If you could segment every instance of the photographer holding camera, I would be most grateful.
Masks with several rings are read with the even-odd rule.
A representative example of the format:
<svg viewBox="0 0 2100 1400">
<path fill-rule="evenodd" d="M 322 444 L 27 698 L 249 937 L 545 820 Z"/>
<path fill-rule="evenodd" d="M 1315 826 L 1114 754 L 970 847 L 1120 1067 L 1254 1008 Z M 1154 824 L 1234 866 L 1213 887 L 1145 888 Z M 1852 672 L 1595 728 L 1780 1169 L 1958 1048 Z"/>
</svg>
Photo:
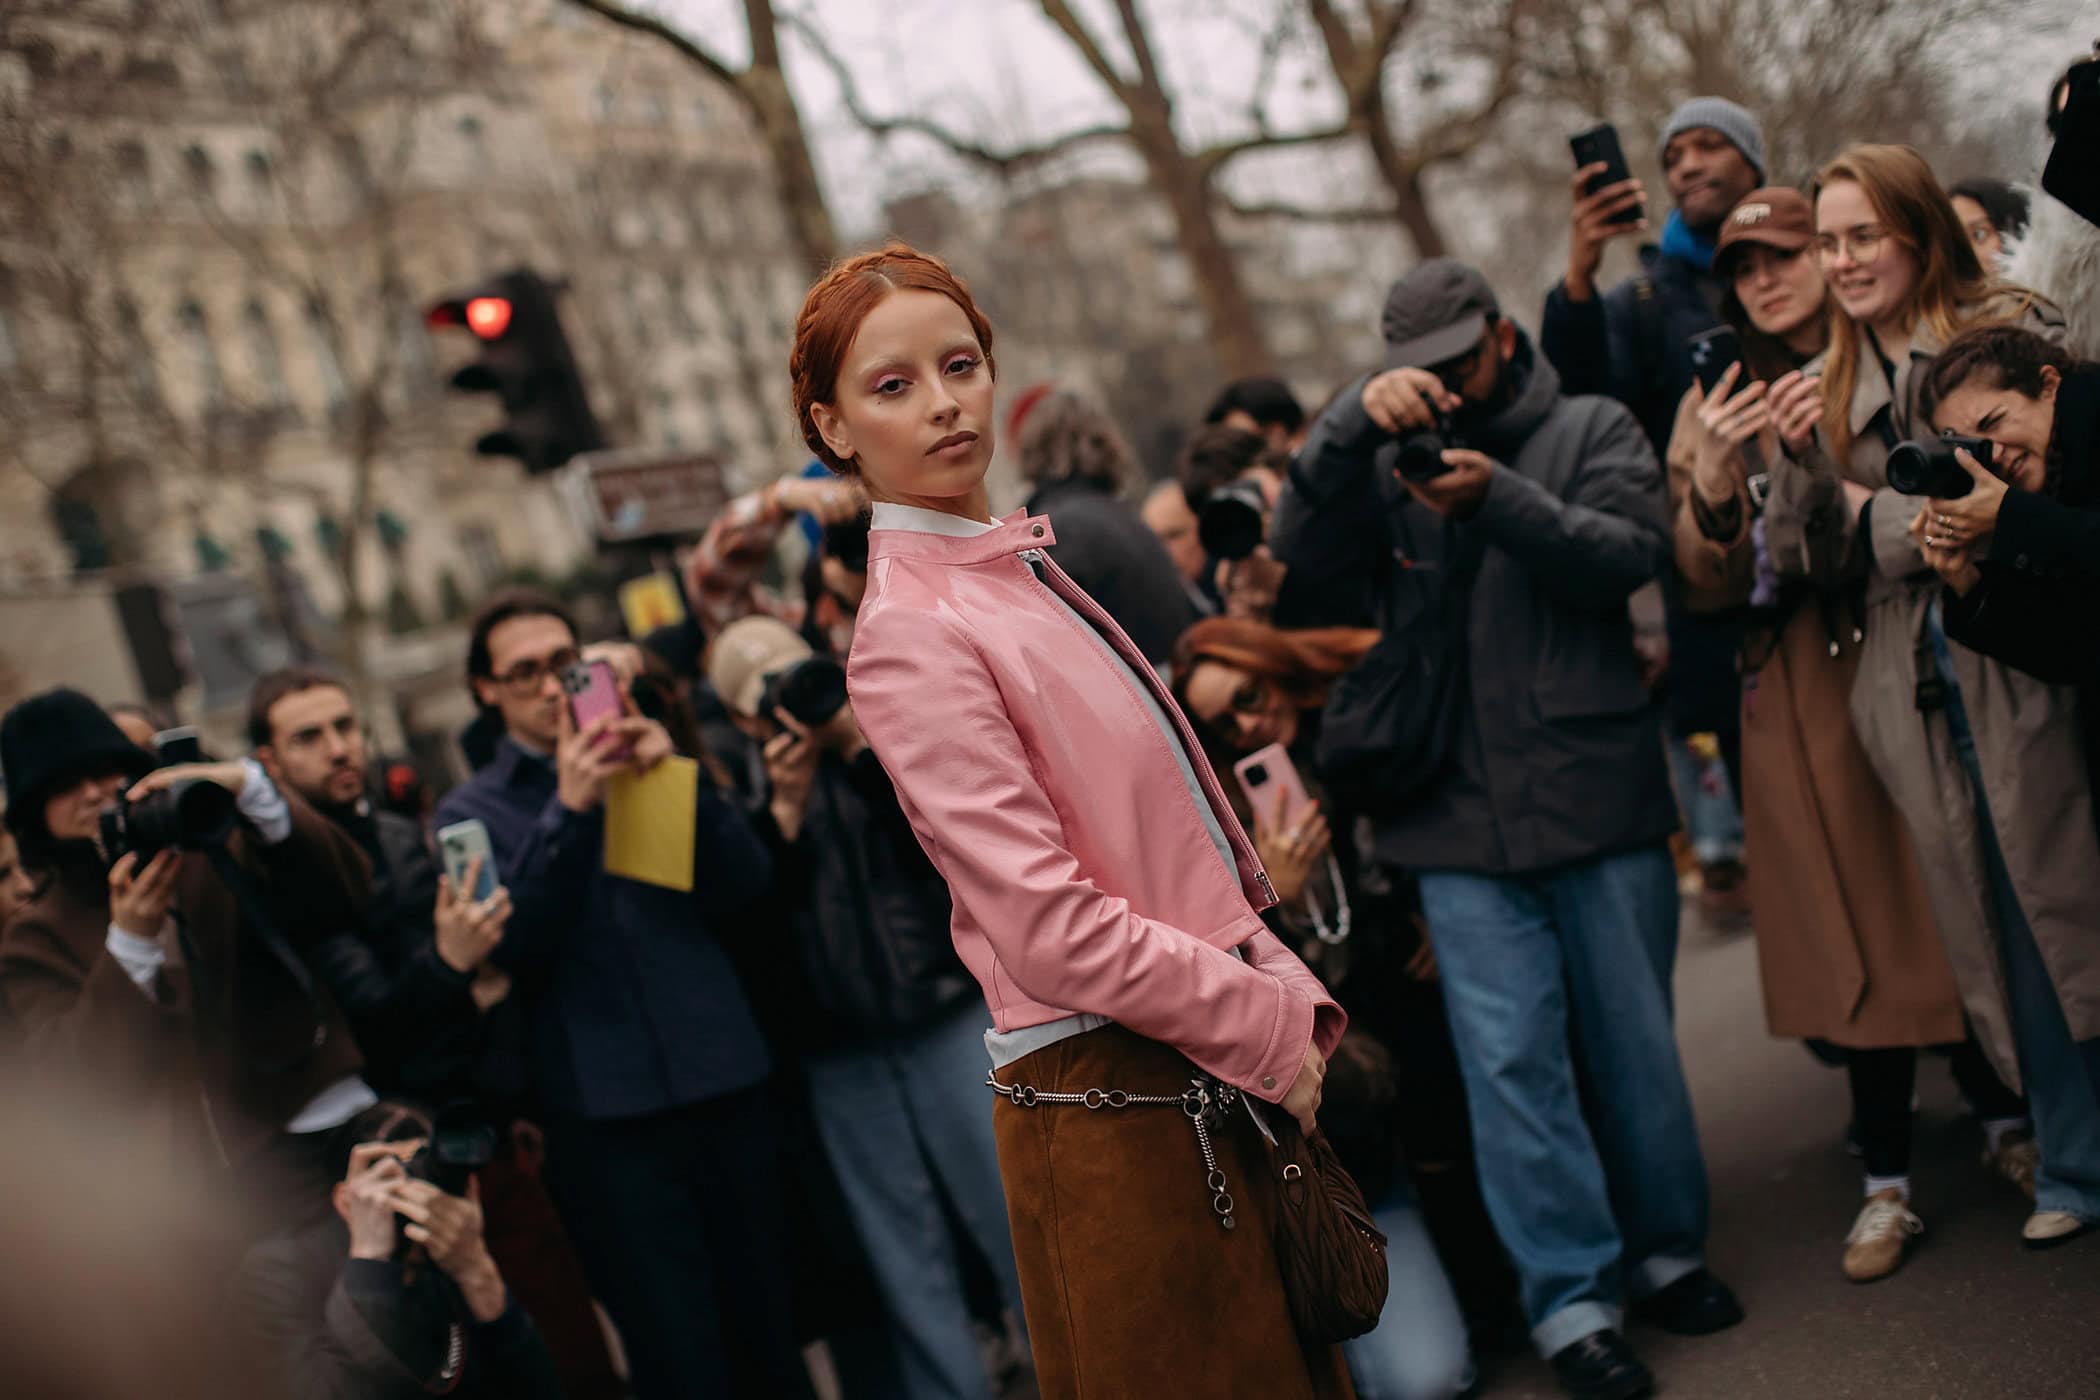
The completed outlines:
<svg viewBox="0 0 2100 1400">
<path fill-rule="evenodd" d="M 351 1147 L 336 1154 L 339 1179 L 329 1193 L 334 1213 L 310 1226 L 277 1234 L 251 1249 L 236 1278 L 237 1307 L 272 1372 L 257 1383 L 284 1400 L 383 1400 L 445 1393 L 463 1400 L 559 1400 L 563 1392 L 544 1339 L 509 1290 L 485 1243 L 478 1182 L 458 1167 L 432 1161 L 445 1127 L 404 1106 L 382 1102 L 334 1135 Z"/>
<path fill-rule="evenodd" d="M 1373 676 L 1413 638 L 1435 638 L 1434 666 L 1397 677 L 1397 692 L 1445 695 L 1450 726 L 1439 743 L 1399 729 L 1362 735 L 1365 766 L 1390 751 L 1420 754 L 1416 771 L 1392 772 L 1378 790 L 1332 765 L 1341 690 L 1331 699 L 1321 747 L 1328 781 L 1354 782 L 1373 814 L 1377 858 L 1415 871 L 1465 1080 L 1486 1201 L 1520 1275 L 1534 1341 L 1572 1395 L 1632 1395 L 1653 1381 L 1619 1334 L 1623 1286 L 1650 1320 L 1681 1334 L 1712 1332 L 1741 1320 L 1740 1305 L 1702 1264 L 1708 1223 L 1706 1174 L 1672 1029 L 1671 985 L 1680 901 L 1667 839 L 1676 824 L 1657 711 L 1642 680 L 1626 600 L 1667 564 L 1662 473 L 1632 413 L 1612 399 L 1562 396 L 1559 377 L 1501 311 L 1483 276 L 1451 259 L 1423 262 L 1392 288 L 1383 315 L 1387 365 L 1343 392 L 1320 418 L 1290 473 L 1271 544 L 1332 622 L 1376 621 L 1386 636 L 1344 687 Z"/>
<path fill-rule="evenodd" d="M 369 889 L 364 862 L 349 839 L 295 797 L 286 798 L 253 761 L 157 768 L 92 700 L 60 688 L 20 702 L 0 722 L 0 760 L 9 794 L 7 820 L 37 891 L 9 923 L 0 946 L 0 992 L 23 1032 L 29 1059 L 49 1069 L 82 1073 L 178 1152 L 187 1149 L 252 1174 L 268 1211 L 321 1170 L 324 1135 L 373 1102 L 350 1027 L 303 960 L 315 937 L 360 920 Z"/>
<path fill-rule="evenodd" d="M 480 820 L 515 908 L 493 960 L 511 975 L 530 1027 L 532 1085 L 547 1139 L 546 1177 L 594 1290 L 622 1332 L 637 1395 L 802 1394 L 807 1382 L 788 1316 L 774 1125 L 763 1087 L 773 1063 L 718 930 L 769 888 L 772 863 L 742 814 L 702 773 L 694 791 L 691 890 L 683 891 L 612 874 L 605 867 L 607 786 L 617 773 L 647 771 L 675 747 L 662 723 L 639 716 L 623 683 L 621 712 L 576 725 L 565 680 L 582 659 L 573 621 L 555 600 L 530 592 L 507 592 L 486 602 L 472 625 L 466 671 L 476 702 L 505 726 L 494 760 L 439 803 L 439 825 Z"/>
<path fill-rule="evenodd" d="M 756 771 L 745 784 L 755 826 L 773 854 L 778 922 L 789 935 L 779 952 L 794 965 L 776 978 L 803 986 L 807 999 L 793 1032 L 817 1128 L 893 1325 L 907 1395 L 990 1396 L 984 1361 L 973 1333 L 961 1259 L 973 1247 L 988 1262 L 1003 1304 L 1018 1316 L 1022 1300 L 990 1119 L 959 1088 L 977 1083 L 993 1019 L 952 944 L 949 891 L 918 843 L 887 774 L 857 726 L 841 665 L 776 620 L 749 616 L 725 629 L 710 648 L 709 682 L 753 747 Z"/>
</svg>

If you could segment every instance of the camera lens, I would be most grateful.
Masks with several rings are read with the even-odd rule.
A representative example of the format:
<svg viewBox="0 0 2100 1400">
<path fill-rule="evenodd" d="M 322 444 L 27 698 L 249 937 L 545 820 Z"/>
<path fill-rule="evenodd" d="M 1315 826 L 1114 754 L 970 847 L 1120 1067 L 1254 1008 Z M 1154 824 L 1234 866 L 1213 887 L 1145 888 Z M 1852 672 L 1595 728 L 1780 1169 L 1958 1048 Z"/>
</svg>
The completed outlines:
<svg viewBox="0 0 2100 1400">
<path fill-rule="evenodd" d="M 108 857 L 113 860 L 126 853 L 135 853 L 142 861 L 169 847 L 187 850 L 201 850 L 222 841 L 232 832 L 237 810 L 234 796 L 218 784 L 202 779 L 185 779 L 135 802 L 122 802 L 101 816 L 102 842 Z"/>
<path fill-rule="evenodd" d="M 1950 499 L 1967 494 L 1974 483 L 1954 455 L 1954 448 L 1944 442 L 1926 440 L 1901 442 L 1890 451 L 1886 465 L 1886 474 L 1890 488 L 1904 495 Z"/>
<path fill-rule="evenodd" d="M 1265 765 L 1256 764 L 1246 770 L 1246 783 L 1250 786 L 1261 786 L 1267 784 L 1269 777 Z"/>
<path fill-rule="evenodd" d="M 1258 484 L 1247 481 L 1234 481 L 1216 490 L 1204 504 L 1198 518 L 1198 538 L 1208 554 L 1221 560 L 1236 561 L 1248 558 L 1265 539 L 1267 502 Z"/>
<path fill-rule="evenodd" d="M 813 728 L 825 724 L 845 705 L 848 697 L 844 667 L 828 656 L 814 655 L 797 662 L 768 680 L 761 702 L 761 715 L 770 716 L 775 708 L 783 709 L 800 723 Z"/>
</svg>

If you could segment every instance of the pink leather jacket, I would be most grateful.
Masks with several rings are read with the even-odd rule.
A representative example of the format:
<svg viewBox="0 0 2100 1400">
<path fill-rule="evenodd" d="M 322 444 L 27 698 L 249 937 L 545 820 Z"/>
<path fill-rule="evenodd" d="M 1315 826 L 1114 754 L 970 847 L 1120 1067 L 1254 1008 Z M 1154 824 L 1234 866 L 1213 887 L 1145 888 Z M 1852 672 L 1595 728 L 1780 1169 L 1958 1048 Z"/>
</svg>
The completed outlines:
<svg viewBox="0 0 2100 1400">
<path fill-rule="evenodd" d="M 1256 910 L 1275 903 L 1267 877 L 1186 720 L 1137 648 L 1048 557 L 1033 553 L 1055 542 L 1047 518 L 1016 514 L 994 531 L 968 539 L 894 528 L 871 533 L 869 585 L 858 616 L 847 674 L 858 723 L 897 787 L 906 816 L 953 894 L 953 938 L 1003 1032 L 1090 1011 L 1178 1049 L 1201 1068 L 1272 1103 L 1287 1093 L 1310 1042 L 1331 1055 L 1347 1019 L 1317 980 L 1265 927 Z M 1214 814 L 1237 855 L 1236 870 L 1222 861 L 1167 741 L 1128 681 L 1050 590 L 1095 624 L 1145 683 L 1175 725 Z M 1044 563 L 1047 586 L 1029 568 L 1030 557 Z"/>
</svg>

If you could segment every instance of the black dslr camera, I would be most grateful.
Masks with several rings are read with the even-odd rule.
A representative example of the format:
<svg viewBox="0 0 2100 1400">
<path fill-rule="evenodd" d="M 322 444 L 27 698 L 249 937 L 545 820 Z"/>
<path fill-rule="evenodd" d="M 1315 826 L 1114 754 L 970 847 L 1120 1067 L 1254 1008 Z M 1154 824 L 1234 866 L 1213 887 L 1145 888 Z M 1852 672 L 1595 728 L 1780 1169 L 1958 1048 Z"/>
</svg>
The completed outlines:
<svg viewBox="0 0 2100 1400">
<path fill-rule="evenodd" d="M 1249 558 L 1264 541 L 1266 532 L 1267 500 L 1259 484 L 1253 480 L 1239 479 L 1218 487 L 1206 498 L 1198 515 L 1198 537 L 1207 554 L 1216 559 L 1235 562 Z"/>
<path fill-rule="evenodd" d="M 120 794 L 116 806 L 100 814 L 100 840 L 106 858 L 113 863 L 127 853 L 135 854 L 141 865 L 168 847 L 191 852 L 208 849 L 224 841 L 235 825 L 237 810 L 234 795 L 210 780 L 193 778 L 178 781 L 133 803 Z"/>
<path fill-rule="evenodd" d="M 1467 446 L 1465 439 L 1455 431 L 1450 415 L 1432 409 L 1436 419 L 1431 428 L 1417 430 L 1399 439 L 1395 471 L 1406 480 L 1419 483 L 1434 479 L 1453 470 L 1442 458 L 1443 451 Z"/>
<path fill-rule="evenodd" d="M 761 716 L 771 717 L 776 709 L 783 710 L 804 726 L 816 729 L 831 720 L 846 703 L 848 696 L 845 669 L 833 658 L 823 655 L 812 655 L 766 676 L 758 711 Z"/>
<path fill-rule="evenodd" d="M 1955 457 L 1956 449 L 1966 449 L 1984 469 L 1992 468 L 1991 440 L 1945 433 L 1937 440 L 1904 441 L 1892 449 L 1885 465 L 1889 487 L 1902 495 L 1950 499 L 1962 496 L 1971 491 L 1975 481 Z"/>
<path fill-rule="evenodd" d="M 429 1133 L 421 1148 L 402 1164 L 409 1178 L 425 1181 L 447 1195 L 465 1197 L 470 1176 L 492 1162 L 501 1140 L 497 1129 L 474 1102 L 462 1099 L 443 1106 L 432 1118 Z M 397 1240 L 397 1258 L 406 1255 L 412 1244 L 403 1236 Z"/>
</svg>

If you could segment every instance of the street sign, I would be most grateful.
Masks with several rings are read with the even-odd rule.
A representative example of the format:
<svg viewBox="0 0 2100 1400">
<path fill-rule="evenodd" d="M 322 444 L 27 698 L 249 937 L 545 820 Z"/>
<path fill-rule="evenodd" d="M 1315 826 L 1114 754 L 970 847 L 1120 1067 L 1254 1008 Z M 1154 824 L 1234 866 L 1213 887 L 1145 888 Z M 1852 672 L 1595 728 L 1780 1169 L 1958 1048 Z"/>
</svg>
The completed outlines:
<svg viewBox="0 0 2100 1400">
<path fill-rule="evenodd" d="M 730 500 L 726 465 L 714 454 L 646 448 L 592 452 L 578 456 L 560 471 L 565 491 L 583 527 L 603 545 L 701 533 Z"/>
</svg>

